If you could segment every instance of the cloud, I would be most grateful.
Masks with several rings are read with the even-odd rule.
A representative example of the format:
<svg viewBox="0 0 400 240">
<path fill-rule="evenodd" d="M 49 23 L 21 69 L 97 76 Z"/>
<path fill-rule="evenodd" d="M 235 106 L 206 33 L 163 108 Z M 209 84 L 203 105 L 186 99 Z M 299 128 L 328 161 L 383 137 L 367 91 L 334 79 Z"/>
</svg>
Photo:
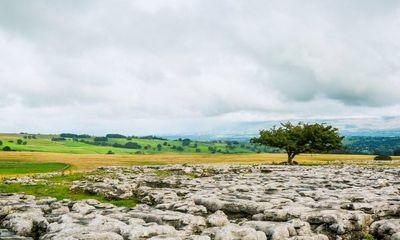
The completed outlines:
<svg viewBox="0 0 400 240">
<path fill-rule="evenodd" d="M 128 1 L 56 1 L 44 0 L 24 3 L 6 0 L 0 2 L 0 85 L 3 90 L 0 96 L 0 127 L 9 131 L 39 130 L 48 132 L 70 130 L 103 133 L 112 130 L 123 132 L 180 132 L 217 131 L 224 122 L 242 122 L 300 118 L 371 117 L 398 115 L 400 108 L 400 96 L 398 92 L 400 85 L 400 34 L 397 30 L 400 22 L 400 4 L 396 1 L 387 1 L 378 4 L 374 1 L 354 1 L 347 3 L 332 1 L 311 1 L 306 4 L 295 1 L 217 1 L 206 0 L 180 1 L 176 0 Z M 45 127 L 22 118 L 27 112 L 36 122 L 47 122 Z"/>
</svg>

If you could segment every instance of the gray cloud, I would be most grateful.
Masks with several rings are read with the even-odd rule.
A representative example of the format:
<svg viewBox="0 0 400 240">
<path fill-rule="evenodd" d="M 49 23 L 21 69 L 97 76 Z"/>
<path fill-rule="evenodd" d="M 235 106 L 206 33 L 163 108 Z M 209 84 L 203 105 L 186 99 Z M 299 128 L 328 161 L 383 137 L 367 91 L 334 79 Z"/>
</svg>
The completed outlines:
<svg viewBox="0 0 400 240">
<path fill-rule="evenodd" d="M 103 132 L 107 130 L 145 132 L 215 131 L 226 121 L 260 121 L 291 118 L 340 117 L 378 117 L 384 115 L 398 115 L 400 108 L 400 55 L 400 4 L 396 1 L 354 1 L 343 3 L 335 1 L 311 1 L 306 4 L 295 1 L 181 1 L 177 0 L 95 1 L 17 1 L 5 0 L 0 2 L 0 81 L 2 92 L 0 99 L 0 127 L 11 131 L 28 129 L 45 131 L 64 130 Z M 35 121 L 48 123 L 42 127 L 20 119 L 27 112 Z"/>
</svg>

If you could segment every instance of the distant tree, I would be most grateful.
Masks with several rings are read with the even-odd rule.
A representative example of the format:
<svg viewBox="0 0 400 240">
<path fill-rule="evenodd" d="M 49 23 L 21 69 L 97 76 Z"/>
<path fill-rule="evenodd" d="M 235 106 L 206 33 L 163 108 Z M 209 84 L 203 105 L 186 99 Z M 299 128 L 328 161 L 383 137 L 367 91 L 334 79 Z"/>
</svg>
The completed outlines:
<svg viewBox="0 0 400 240">
<path fill-rule="evenodd" d="M 67 140 L 63 137 L 52 137 L 51 140 L 54 141 L 64 141 Z"/>
<path fill-rule="evenodd" d="M 3 143 L 0 139 L 0 146 L 4 144 Z"/>
<path fill-rule="evenodd" d="M 396 156 L 400 156 L 400 149 L 397 149 L 393 151 L 393 155 Z M 0 142 L 1 142 L 1 141 L 0 140 Z M 1 144 L 0 143 L 0 145 L 1 145 Z"/>
<path fill-rule="evenodd" d="M 201 152 L 201 150 L 197 148 L 195 151 L 197 153 Z"/>
<path fill-rule="evenodd" d="M 390 160 L 388 161 L 392 160 L 391 156 L 385 155 L 378 155 L 374 157 L 374 160 L 380 160 L 387 161 Z"/>
<path fill-rule="evenodd" d="M 5 151 L 12 151 L 11 147 L 7 146 L 5 146 L 5 148 L 4 146 L 2 150 Z"/>
<path fill-rule="evenodd" d="M 142 147 L 142 146 L 135 142 L 127 142 L 124 147 L 126 148 L 135 149 L 141 149 Z"/>
<path fill-rule="evenodd" d="M 184 151 L 184 148 L 182 146 L 178 146 L 176 149 L 177 151 L 182 152 Z"/>
<path fill-rule="evenodd" d="M 157 150 L 160 151 L 162 150 L 162 145 L 161 144 L 157 144 Z"/>
<path fill-rule="evenodd" d="M 106 137 L 96 137 L 92 140 L 95 142 L 104 142 L 108 141 L 108 138 Z"/>
<path fill-rule="evenodd" d="M 107 134 L 106 137 L 109 138 L 126 138 L 126 136 L 119 134 Z"/>
<path fill-rule="evenodd" d="M 176 150 L 177 148 L 175 145 L 171 147 L 173 150 Z"/>
<path fill-rule="evenodd" d="M 209 146 L 208 149 L 209 152 L 214 153 L 216 152 L 216 148 L 212 146 Z"/>
<path fill-rule="evenodd" d="M 22 145 L 27 145 L 27 141 L 24 141 L 23 140 Z"/>
<path fill-rule="evenodd" d="M 188 146 L 191 142 L 191 140 L 187 138 L 186 138 L 182 140 L 182 146 Z"/>
<path fill-rule="evenodd" d="M 338 129 L 328 125 L 322 124 L 312 124 L 298 123 L 296 126 L 289 122 L 288 122 L 286 123 L 281 123 L 281 127 L 278 128 L 274 127 L 269 130 L 261 130 L 259 138 L 252 138 L 250 143 L 254 143 L 274 147 L 285 150 L 288 156 L 288 164 L 293 164 L 293 158 L 297 155 L 308 152 L 327 152 L 339 149 L 342 145 L 342 141 L 343 137 L 339 136 Z"/>
<path fill-rule="evenodd" d="M 17 144 L 20 145 L 24 142 L 23 141 L 22 139 L 17 139 Z"/>
<path fill-rule="evenodd" d="M 164 147 L 165 146 L 168 146 L 168 142 L 163 142 Z"/>
<path fill-rule="evenodd" d="M 62 133 L 61 132 L 60 137 L 67 138 L 73 138 L 71 139 L 80 138 L 90 138 L 91 136 L 87 134 L 82 134 L 78 135 L 80 134 L 66 133 Z"/>
<path fill-rule="evenodd" d="M 111 150 L 110 150 L 105 154 L 110 155 L 114 154 L 115 153 Z"/>
<path fill-rule="evenodd" d="M 196 144 L 195 142 L 193 145 L 193 148 L 197 148 L 198 146 L 197 142 Z"/>
</svg>

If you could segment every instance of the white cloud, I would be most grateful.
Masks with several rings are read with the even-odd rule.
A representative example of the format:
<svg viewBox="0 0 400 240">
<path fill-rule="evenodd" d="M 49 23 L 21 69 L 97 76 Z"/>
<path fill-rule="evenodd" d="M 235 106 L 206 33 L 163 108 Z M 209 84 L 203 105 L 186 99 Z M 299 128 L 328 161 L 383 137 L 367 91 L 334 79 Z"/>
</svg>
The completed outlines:
<svg viewBox="0 0 400 240">
<path fill-rule="evenodd" d="M 83 131 L 98 133 L 117 131 L 125 133 L 168 133 L 218 131 L 225 123 L 291 119 L 374 117 L 399 115 L 400 105 L 400 34 L 397 30 L 400 23 L 400 5 L 396 0 L 377 4 L 373 1 L 354 1 L 347 3 L 332 1 L 311 1 L 306 4 L 295 1 L 177 1 L 70 1 L 66 2 L 45 0 L 25 3 L 7 0 L 0 3 L 0 84 L 2 91 L 0 97 L 0 127 L 6 131 Z"/>
</svg>

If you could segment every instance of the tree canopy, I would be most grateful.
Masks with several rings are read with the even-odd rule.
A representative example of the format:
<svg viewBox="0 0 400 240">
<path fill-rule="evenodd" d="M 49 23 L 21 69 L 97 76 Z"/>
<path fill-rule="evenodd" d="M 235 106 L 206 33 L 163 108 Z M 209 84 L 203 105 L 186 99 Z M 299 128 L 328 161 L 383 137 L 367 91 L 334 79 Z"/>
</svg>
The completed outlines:
<svg viewBox="0 0 400 240">
<path fill-rule="evenodd" d="M 342 145 L 342 141 L 343 137 L 339 136 L 338 129 L 328 125 L 316 123 L 314 124 L 302 123 L 300 122 L 294 126 L 290 121 L 286 123 L 281 123 L 281 125 L 278 129 L 276 126 L 268 130 L 260 130 L 260 137 L 252 138 L 250 142 L 254 143 L 274 147 L 285 150 L 288 156 L 288 164 L 293 164 L 293 158 L 301 153 L 318 152 L 327 152 L 339 149 Z"/>
</svg>

